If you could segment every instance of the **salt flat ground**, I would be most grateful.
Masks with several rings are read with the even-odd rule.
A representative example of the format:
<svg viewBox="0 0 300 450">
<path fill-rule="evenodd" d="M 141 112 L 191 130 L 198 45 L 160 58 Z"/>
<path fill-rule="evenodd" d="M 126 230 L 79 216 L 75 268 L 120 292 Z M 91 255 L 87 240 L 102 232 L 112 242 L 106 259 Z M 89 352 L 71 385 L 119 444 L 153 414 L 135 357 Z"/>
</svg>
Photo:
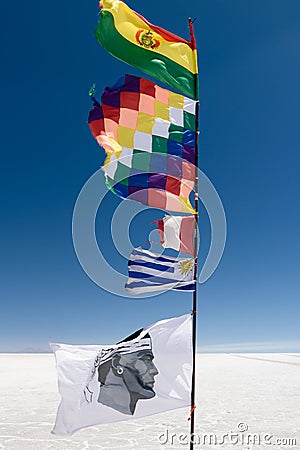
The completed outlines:
<svg viewBox="0 0 300 450">
<path fill-rule="evenodd" d="M 197 390 L 196 433 L 193 437 L 196 449 L 230 449 L 234 450 L 255 449 L 300 449 L 300 354 L 197 354 Z M 53 449 L 57 450 L 118 449 L 189 449 L 186 435 L 189 431 L 188 408 L 168 412 L 141 419 L 99 426 L 79 431 L 69 439 L 50 435 L 60 398 L 57 389 L 54 356 L 50 354 L 0 354 L 0 449 L 19 450 L 36 450 Z M 230 431 L 234 432 L 230 436 L 226 436 Z"/>
</svg>

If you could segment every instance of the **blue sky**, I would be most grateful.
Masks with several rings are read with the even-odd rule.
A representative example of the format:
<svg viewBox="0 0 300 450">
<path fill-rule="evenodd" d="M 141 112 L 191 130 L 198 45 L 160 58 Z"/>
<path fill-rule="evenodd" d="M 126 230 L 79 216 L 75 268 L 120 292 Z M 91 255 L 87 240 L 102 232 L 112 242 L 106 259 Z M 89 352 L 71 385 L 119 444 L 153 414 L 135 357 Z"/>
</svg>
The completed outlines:
<svg viewBox="0 0 300 450">
<path fill-rule="evenodd" d="M 93 37 L 98 11 L 97 2 L 62 1 L 55 3 L 30 2 L 17 4 L 2 1 L 1 105 L 1 280 L 0 351 L 18 351 L 26 349 L 47 349 L 49 340 L 71 343 L 107 343 L 119 340 L 136 329 L 160 319 L 186 313 L 191 309 L 191 294 L 166 293 L 152 299 L 124 299 L 105 292 L 90 280 L 79 265 L 73 246 L 71 233 L 73 208 L 82 186 L 102 163 L 104 155 L 90 134 L 86 121 L 90 103 L 87 93 L 92 83 L 96 83 L 99 94 L 106 85 L 111 85 L 124 73 L 139 74 L 135 70 L 107 54 Z M 187 16 L 197 17 L 195 28 L 199 54 L 201 111 L 200 166 L 216 187 L 224 205 L 228 226 L 228 238 L 223 260 L 212 278 L 199 288 L 198 344 L 202 349 L 300 351 L 299 318 L 299 142 L 300 5 L 298 0 L 281 1 L 277 0 L 204 0 L 193 4 L 176 0 L 160 2 L 154 9 L 153 3 L 130 0 L 129 5 L 153 22 L 183 37 L 188 37 Z M 111 214 L 120 201 L 111 194 L 97 221 L 97 237 L 112 265 L 125 273 L 126 261 L 116 253 L 108 233 Z M 134 246 L 145 243 L 154 227 L 151 222 L 163 214 L 151 209 L 136 218 L 130 229 Z M 201 261 L 205 260 L 210 238 L 208 216 L 201 207 Z"/>
</svg>

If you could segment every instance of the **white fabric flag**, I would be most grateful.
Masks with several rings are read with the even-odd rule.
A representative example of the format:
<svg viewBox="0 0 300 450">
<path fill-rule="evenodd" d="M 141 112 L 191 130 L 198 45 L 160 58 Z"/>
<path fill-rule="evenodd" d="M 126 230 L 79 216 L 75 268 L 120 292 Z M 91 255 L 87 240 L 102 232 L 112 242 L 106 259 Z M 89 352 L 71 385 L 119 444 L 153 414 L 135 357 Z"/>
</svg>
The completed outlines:
<svg viewBox="0 0 300 450">
<path fill-rule="evenodd" d="M 115 345 L 86 345 L 50 344 L 56 358 L 59 391 L 61 396 L 61 402 L 58 409 L 55 426 L 52 432 L 59 435 L 71 435 L 79 429 L 95 425 L 114 422 L 142 417 L 173 409 L 190 406 L 192 359 L 192 316 L 189 314 L 160 321 L 146 328 L 142 329 Z"/>
</svg>

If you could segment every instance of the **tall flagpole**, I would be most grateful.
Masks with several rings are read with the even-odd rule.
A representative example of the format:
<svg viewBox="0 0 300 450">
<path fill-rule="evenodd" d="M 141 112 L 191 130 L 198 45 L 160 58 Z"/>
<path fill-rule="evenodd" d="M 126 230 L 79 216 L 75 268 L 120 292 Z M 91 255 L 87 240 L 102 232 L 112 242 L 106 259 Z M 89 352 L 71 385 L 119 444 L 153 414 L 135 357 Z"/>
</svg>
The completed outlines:
<svg viewBox="0 0 300 450">
<path fill-rule="evenodd" d="M 196 409 L 195 400 L 196 374 L 196 337 L 197 315 L 197 278 L 198 256 L 198 210 L 199 212 L 198 203 L 198 174 L 197 170 L 198 166 L 198 158 L 199 118 L 199 109 L 198 86 L 198 73 L 195 79 L 196 114 L 196 134 L 195 157 L 195 162 L 196 170 L 194 198 L 195 202 L 195 223 L 194 248 L 195 263 L 194 268 L 194 273 L 195 289 L 193 293 L 192 326 L 192 347 L 193 351 L 192 372 L 191 399 L 190 424 L 190 450 L 194 450 L 194 440 L 193 438 L 195 430 L 195 407 Z M 197 61 L 196 42 L 194 33 L 193 22 L 191 18 L 189 18 L 189 26 L 191 42 L 194 50 L 195 68 L 197 67 Z"/>
</svg>

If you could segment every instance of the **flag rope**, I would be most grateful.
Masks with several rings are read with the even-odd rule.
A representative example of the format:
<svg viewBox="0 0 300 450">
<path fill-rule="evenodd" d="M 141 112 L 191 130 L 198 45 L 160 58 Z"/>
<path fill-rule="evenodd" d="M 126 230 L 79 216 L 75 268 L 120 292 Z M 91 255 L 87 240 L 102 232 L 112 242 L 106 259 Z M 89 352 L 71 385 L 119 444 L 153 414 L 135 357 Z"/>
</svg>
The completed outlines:
<svg viewBox="0 0 300 450">
<path fill-rule="evenodd" d="M 190 409 L 190 417 L 189 415 L 188 421 L 192 420 L 191 419 L 191 417 L 194 411 L 197 407 L 196 405 L 192 405 Z"/>
</svg>

